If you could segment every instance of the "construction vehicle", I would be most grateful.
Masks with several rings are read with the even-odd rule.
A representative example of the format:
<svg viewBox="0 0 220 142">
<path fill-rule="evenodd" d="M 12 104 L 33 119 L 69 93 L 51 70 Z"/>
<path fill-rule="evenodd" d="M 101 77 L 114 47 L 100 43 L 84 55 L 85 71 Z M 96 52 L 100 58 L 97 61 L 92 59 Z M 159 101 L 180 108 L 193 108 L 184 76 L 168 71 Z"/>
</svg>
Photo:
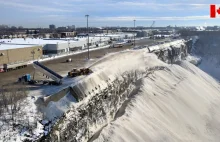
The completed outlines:
<svg viewBox="0 0 220 142">
<path fill-rule="evenodd" d="M 127 40 L 127 43 L 131 43 L 132 46 L 133 44 L 132 40 Z"/>
<path fill-rule="evenodd" d="M 63 77 L 58 74 L 45 66 L 41 64 L 37 61 L 33 62 L 33 65 L 35 69 L 36 69 L 45 75 L 55 81 L 53 82 L 56 83 L 58 85 L 62 84 L 62 81 Z"/>
<path fill-rule="evenodd" d="M 89 75 L 91 72 L 92 74 L 92 70 L 88 68 L 77 69 L 75 68 L 69 72 L 68 73 L 68 77 L 75 77 L 83 75 Z"/>
<path fill-rule="evenodd" d="M 27 62 L 22 63 L 24 62 L 20 63 L 12 64 L 4 64 L 1 66 L 0 67 L 0 72 L 6 72 L 18 69 L 27 67 Z"/>
<path fill-rule="evenodd" d="M 72 62 L 72 59 L 70 58 L 66 60 L 67 64 L 69 62 Z"/>
<path fill-rule="evenodd" d="M 30 74 L 26 74 L 18 78 L 18 83 L 27 84 L 32 85 L 36 84 L 51 85 L 60 85 L 55 82 L 56 81 L 44 80 L 35 80 L 31 79 L 31 75 Z"/>
<path fill-rule="evenodd" d="M 125 44 L 126 46 L 127 41 L 121 40 L 123 41 L 118 41 L 114 43 L 113 42 L 112 48 L 122 48 Z"/>
<path fill-rule="evenodd" d="M 32 80 L 30 74 L 26 74 L 18 78 L 18 83 L 29 84 L 42 84 L 46 85 L 44 84 L 53 85 L 58 85 L 62 84 L 62 81 L 63 77 L 53 71 L 45 66 L 41 64 L 37 61 L 35 62 L 33 62 L 33 64 L 34 68 L 41 72 L 44 75 L 48 78 L 50 78 L 54 81 L 48 80 L 34 80 L 34 76 Z"/>
<path fill-rule="evenodd" d="M 18 77 L 18 82 L 20 83 L 27 84 L 25 83 L 30 84 L 35 84 L 38 82 L 36 81 L 31 79 L 31 75 L 30 74 L 26 74 L 24 75 L 19 78 Z"/>
</svg>

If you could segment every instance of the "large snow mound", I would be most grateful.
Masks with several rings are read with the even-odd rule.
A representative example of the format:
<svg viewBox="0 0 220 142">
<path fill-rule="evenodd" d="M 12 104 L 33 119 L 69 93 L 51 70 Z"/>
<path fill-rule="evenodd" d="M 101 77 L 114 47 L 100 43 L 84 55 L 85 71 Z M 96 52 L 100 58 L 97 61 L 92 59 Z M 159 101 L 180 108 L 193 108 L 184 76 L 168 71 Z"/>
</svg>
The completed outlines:
<svg viewBox="0 0 220 142">
<path fill-rule="evenodd" d="M 178 65 L 164 65 L 169 69 L 163 70 L 157 70 L 143 79 L 141 90 L 131 101 L 125 110 L 125 114 L 108 124 L 102 131 L 99 136 L 95 141 L 97 142 L 101 141 L 124 142 L 164 141 L 219 141 L 220 137 L 220 110 L 220 86 L 218 82 L 207 74 L 187 61 L 183 61 Z M 155 63 L 158 62 L 155 58 Z"/>
</svg>

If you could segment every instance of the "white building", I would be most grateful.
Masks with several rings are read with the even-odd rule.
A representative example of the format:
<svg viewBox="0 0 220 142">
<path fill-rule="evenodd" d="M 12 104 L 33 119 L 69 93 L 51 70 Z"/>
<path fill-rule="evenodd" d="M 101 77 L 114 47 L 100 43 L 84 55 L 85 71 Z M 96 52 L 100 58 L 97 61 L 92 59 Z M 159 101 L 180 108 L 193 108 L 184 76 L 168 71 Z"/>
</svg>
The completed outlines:
<svg viewBox="0 0 220 142">
<path fill-rule="evenodd" d="M 83 50 L 88 48 L 87 44 L 88 42 L 88 37 L 84 37 L 65 38 L 51 39 L 47 38 L 43 39 L 37 38 L 22 38 L 6 39 L 2 39 L 0 40 L 0 44 L 17 45 L 25 46 L 30 45 L 38 45 L 43 47 L 43 53 L 44 55 L 53 54 L 59 54 L 71 52 L 78 50 Z M 109 44 L 111 40 L 120 41 L 124 39 L 131 39 L 135 36 L 134 35 L 133 33 L 118 33 L 114 34 L 102 34 L 90 35 L 89 38 L 89 48 L 97 48 Z"/>
<path fill-rule="evenodd" d="M 7 39 L 2 39 L 0 40 L 0 44 L 15 45 L 27 46 L 28 45 L 39 45 L 43 47 L 43 53 L 44 55 L 51 54 L 59 54 L 73 51 L 87 49 L 87 46 L 88 38 L 83 37 L 85 38 L 74 38 L 56 39 L 44 39 L 26 38 Z M 99 47 L 105 45 L 107 45 L 110 38 L 108 37 L 89 37 L 89 44 L 90 48 L 94 48 Z"/>
</svg>

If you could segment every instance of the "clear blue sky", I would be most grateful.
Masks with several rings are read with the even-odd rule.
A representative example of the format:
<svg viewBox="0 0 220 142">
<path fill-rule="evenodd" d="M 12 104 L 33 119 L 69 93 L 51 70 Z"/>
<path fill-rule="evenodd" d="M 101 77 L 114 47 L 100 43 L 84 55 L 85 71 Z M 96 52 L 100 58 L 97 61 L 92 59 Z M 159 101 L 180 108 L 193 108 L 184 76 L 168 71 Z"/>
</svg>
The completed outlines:
<svg viewBox="0 0 220 142">
<path fill-rule="evenodd" d="M 147 26 L 151 25 L 152 21 L 156 21 L 155 26 L 165 26 L 169 25 L 176 26 L 190 26 L 194 25 L 198 26 L 211 25 L 220 25 L 220 18 L 214 19 L 209 19 L 209 9 L 210 1 L 206 0 L 121 0 L 123 1 L 117 0 L 0 0 L 0 18 L 1 16 L 0 24 L 5 24 L 18 26 L 21 25 L 25 27 L 48 27 L 49 24 L 54 24 L 57 26 L 61 26 L 74 25 L 82 27 L 82 26 L 86 26 L 86 21 L 85 14 L 89 14 L 89 26 L 133 26 L 133 19 L 136 19 L 136 26 Z M 213 0 L 212 3 L 218 3 L 218 0 Z"/>
</svg>

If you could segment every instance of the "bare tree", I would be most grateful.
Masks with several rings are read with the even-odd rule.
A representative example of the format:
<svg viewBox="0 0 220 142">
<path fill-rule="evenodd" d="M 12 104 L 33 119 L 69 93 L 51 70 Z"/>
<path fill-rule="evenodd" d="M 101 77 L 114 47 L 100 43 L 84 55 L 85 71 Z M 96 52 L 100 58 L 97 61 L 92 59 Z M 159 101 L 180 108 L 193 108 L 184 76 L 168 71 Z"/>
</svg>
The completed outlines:
<svg viewBox="0 0 220 142">
<path fill-rule="evenodd" d="M 12 124 L 16 124 L 16 122 L 19 118 L 16 117 L 18 112 L 21 110 L 22 100 L 27 97 L 27 90 L 25 86 L 17 85 L 11 85 L 9 86 L 5 86 L 1 88 L 0 89 L 0 120 L 9 124 L 9 122 L 12 122 Z"/>
</svg>

